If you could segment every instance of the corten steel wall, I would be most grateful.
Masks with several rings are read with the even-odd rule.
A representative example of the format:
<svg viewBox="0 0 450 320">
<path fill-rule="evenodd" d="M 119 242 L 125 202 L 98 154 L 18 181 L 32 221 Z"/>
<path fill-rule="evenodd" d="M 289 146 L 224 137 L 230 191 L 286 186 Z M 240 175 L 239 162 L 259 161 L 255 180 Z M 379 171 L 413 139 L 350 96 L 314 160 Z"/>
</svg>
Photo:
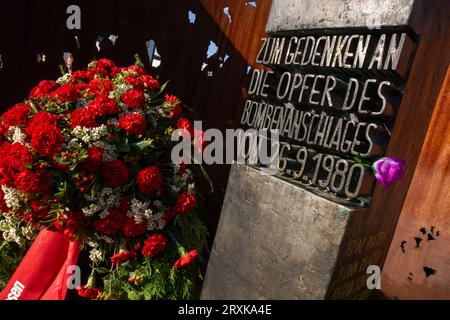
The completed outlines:
<svg viewBox="0 0 450 320">
<path fill-rule="evenodd" d="M 247 69 L 255 60 L 272 0 L 256 0 L 257 7 L 250 6 L 243 0 L 152 0 L 142 1 L 132 0 L 70 1 L 52 0 L 0 0 L 0 53 L 3 63 L 0 73 L 0 107 L 2 111 L 25 98 L 32 87 L 41 79 L 54 79 L 60 75 L 58 65 L 63 64 L 63 52 L 71 52 L 74 56 L 74 69 L 84 68 L 93 58 L 106 57 L 114 59 L 120 66 L 134 63 L 134 55 L 138 53 L 147 70 L 160 76 L 163 81 L 170 79 L 169 90 L 178 96 L 197 113 L 192 118 L 203 120 L 204 129 L 213 127 L 221 129 L 238 127 L 245 93 L 250 78 Z M 214 234 L 223 199 L 229 167 L 217 165 L 207 168 L 216 190 L 210 194 L 205 182 L 202 186 L 204 201 L 201 215 Z M 81 30 L 68 30 L 66 26 L 67 15 L 66 8 L 73 4 L 81 7 Z M 145 43 L 150 39 L 155 40 L 158 52 L 162 58 L 162 64 L 157 68 L 151 68 Z M 118 38 L 114 46 L 107 42 L 102 42 L 100 51 L 95 47 L 97 36 L 107 37 L 116 34 Z M 219 47 L 219 52 L 206 61 L 206 51 L 211 40 Z M 188 22 L 188 9 L 197 14 L 194 25 Z M 46 62 L 37 62 L 37 53 L 45 54 Z M 227 5 L 232 19 L 230 23 L 223 10 Z M 202 71 L 201 67 L 204 62 L 209 65 Z M 230 57 L 220 66 L 225 55 Z M 79 49 L 76 43 L 75 36 L 79 39 Z M 212 77 L 208 77 L 208 70 L 213 72 Z"/>
</svg>

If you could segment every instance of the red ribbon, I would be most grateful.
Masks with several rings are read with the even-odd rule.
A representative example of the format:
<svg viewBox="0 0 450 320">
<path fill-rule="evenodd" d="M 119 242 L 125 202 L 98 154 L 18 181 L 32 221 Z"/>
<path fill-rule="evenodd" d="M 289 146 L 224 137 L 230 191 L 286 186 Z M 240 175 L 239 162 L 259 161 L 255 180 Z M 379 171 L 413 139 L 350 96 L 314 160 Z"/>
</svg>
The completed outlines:
<svg viewBox="0 0 450 320">
<path fill-rule="evenodd" d="M 67 292 L 67 281 L 73 272 L 67 272 L 68 267 L 77 263 L 78 258 L 80 251 L 80 246 L 75 242 L 67 239 L 59 233 L 45 229 L 40 232 L 6 286 L 0 294 L 0 300 L 64 300 Z"/>
</svg>

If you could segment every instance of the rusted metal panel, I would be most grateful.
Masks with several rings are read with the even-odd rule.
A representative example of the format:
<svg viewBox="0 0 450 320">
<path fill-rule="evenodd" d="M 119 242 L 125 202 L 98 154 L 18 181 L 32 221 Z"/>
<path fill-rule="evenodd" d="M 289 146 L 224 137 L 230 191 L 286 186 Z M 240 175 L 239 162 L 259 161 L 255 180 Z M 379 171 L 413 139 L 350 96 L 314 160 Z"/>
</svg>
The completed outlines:
<svg viewBox="0 0 450 320">
<path fill-rule="evenodd" d="M 382 276 L 382 290 L 389 298 L 408 299 L 450 299 L 450 293 L 450 146 L 450 68 L 449 66 L 430 124 L 427 134 L 401 214 L 385 264 Z"/>
</svg>

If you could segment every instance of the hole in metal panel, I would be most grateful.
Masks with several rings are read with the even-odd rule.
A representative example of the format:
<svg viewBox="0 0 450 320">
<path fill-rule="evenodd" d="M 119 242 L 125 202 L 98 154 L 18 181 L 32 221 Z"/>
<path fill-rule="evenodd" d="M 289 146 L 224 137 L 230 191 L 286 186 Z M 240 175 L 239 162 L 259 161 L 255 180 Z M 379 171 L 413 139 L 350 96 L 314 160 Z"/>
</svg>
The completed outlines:
<svg viewBox="0 0 450 320">
<path fill-rule="evenodd" d="M 105 39 L 101 36 L 98 36 L 96 40 L 96 47 L 98 52 L 100 52 L 101 48 L 100 43 L 101 45 L 101 42 Z"/>
<path fill-rule="evenodd" d="M 114 47 L 116 40 L 117 42 L 118 36 L 118 35 L 110 35 L 108 38 L 111 42 L 113 45 Z"/>
<path fill-rule="evenodd" d="M 158 52 L 156 47 L 156 43 L 153 39 L 149 39 L 151 40 L 146 41 L 147 52 L 148 54 L 150 64 L 151 62 L 152 67 L 158 68 L 160 65 L 162 61 L 161 57 Z"/>
<path fill-rule="evenodd" d="M 215 43 L 214 41 L 210 41 L 210 43 L 207 50 L 207 59 L 208 59 L 213 56 L 218 52 L 218 47 Z"/>
<path fill-rule="evenodd" d="M 222 68 L 225 62 L 229 59 L 229 55 L 228 54 L 224 54 L 226 55 L 222 58 L 221 56 L 219 59 L 221 61 L 219 65 L 219 68 Z"/>
<path fill-rule="evenodd" d="M 196 14 L 190 10 L 188 12 L 188 19 L 190 24 L 194 24 L 196 20 Z"/>
<path fill-rule="evenodd" d="M 228 22 L 230 23 L 232 22 L 232 18 L 230 13 L 229 8 L 227 5 L 226 7 L 224 7 L 223 11 L 224 15 L 228 18 Z"/>
<path fill-rule="evenodd" d="M 432 275 L 436 274 L 437 271 L 433 268 L 432 267 L 424 266 L 423 269 L 425 273 L 426 277 L 427 278 Z"/>
</svg>

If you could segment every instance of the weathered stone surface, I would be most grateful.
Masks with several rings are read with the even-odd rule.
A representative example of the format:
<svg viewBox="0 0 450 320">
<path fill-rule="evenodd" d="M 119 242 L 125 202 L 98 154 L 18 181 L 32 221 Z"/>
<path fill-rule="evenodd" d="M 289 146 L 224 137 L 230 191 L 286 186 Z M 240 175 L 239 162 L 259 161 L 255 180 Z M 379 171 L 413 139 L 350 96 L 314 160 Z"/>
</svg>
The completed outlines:
<svg viewBox="0 0 450 320">
<path fill-rule="evenodd" d="M 202 299 L 324 299 L 334 269 L 339 249 L 350 218 L 357 211 L 325 199 L 276 177 L 265 175 L 256 169 L 246 166 L 234 164 L 231 170 L 223 208 L 214 244 L 212 250 L 202 294 Z"/>
<path fill-rule="evenodd" d="M 268 32 L 274 32 L 284 30 L 355 27 L 365 27 L 390 26 L 407 25 L 413 6 L 414 0 L 313 0 L 273 0 L 272 6 L 266 30 Z"/>
</svg>

